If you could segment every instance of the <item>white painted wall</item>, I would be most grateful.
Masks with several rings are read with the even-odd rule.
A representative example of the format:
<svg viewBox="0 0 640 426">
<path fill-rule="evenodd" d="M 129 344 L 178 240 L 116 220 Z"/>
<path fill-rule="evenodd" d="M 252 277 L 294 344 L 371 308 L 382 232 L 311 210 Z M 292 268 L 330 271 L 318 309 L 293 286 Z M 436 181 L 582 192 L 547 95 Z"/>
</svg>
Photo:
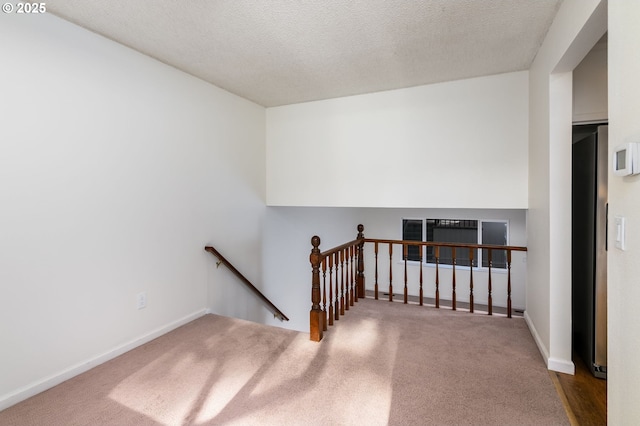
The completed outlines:
<svg viewBox="0 0 640 426">
<path fill-rule="evenodd" d="M 582 60 L 606 31 L 606 2 L 598 0 L 565 0 L 562 5 L 530 69 L 529 169 L 528 264 L 526 317 L 535 339 L 550 369 L 572 373 L 574 368 L 571 358 L 571 216 L 571 142 L 572 108 L 572 71 Z"/>
<path fill-rule="evenodd" d="M 607 43 L 606 38 L 597 43 L 577 67 L 573 70 L 573 123 L 583 122 L 604 121 L 608 120 L 608 107 L 607 100 L 608 96 L 607 85 Z"/>
<path fill-rule="evenodd" d="M 309 333 L 309 312 L 311 308 L 311 266 L 308 258 L 312 248 L 311 239 L 315 234 L 321 238 L 320 251 L 327 250 L 356 238 L 357 234 L 357 225 L 362 222 L 360 209 L 347 208 L 267 207 L 265 219 L 263 251 L 264 278 L 268 292 L 283 305 L 279 307 L 291 320 L 280 324 L 280 326 Z"/>
<path fill-rule="evenodd" d="M 609 240 L 608 274 L 608 425 L 640 425 L 640 386 L 640 365 L 639 361 L 640 347 L 640 316 L 637 311 L 640 298 L 640 205 L 640 176 L 622 178 L 609 174 L 609 236 L 615 235 L 612 218 L 619 215 L 627 219 L 627 251 L 621 251 L 613 247 L 613 241 Z M 640 2 L 620 0 L 609 0 L 609 114 L 610 120 L 609 131 L 610 149 L 629 140 L 640 141 L 640 56 L 638 50 L 640 43 L 640 32 L 637 27 L 640 14 Z"/>
<path fill-rule="evenodd" d="M 34 16 L 0 14 L 0 118 L 0 343 L 0 409 L 42 390 L 201 314 L 211 305 L 222 314 L 239 314 L 235 308 L 217 302 L 228 286 L 238 286 L 225 275 L 209 271 L 215 260 L 202 249 L 207 243 L 220 244 L 250 277 L 259 277 L 264 208 L 264 167 L 265 109 L 50 15 Z M 136 293 L 147 292 L 148 307 L 136 310 Z"/>
<path fill-rule="evenodd" d="M 408 207 L 427 208 L 527 208 L 528 72 L 518 72 L 492 76 L 267 109 L 267 205 L 276 206 Z"/>
</svg>

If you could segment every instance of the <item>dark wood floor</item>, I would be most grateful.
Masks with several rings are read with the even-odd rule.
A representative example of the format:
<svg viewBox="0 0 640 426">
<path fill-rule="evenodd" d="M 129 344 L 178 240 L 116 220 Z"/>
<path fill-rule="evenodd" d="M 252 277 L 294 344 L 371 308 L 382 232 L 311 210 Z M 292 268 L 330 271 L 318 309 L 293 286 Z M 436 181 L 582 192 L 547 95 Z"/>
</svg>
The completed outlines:
<svg viewBox="0 0 640 426">
<path fill-rule="evenodd" d="M 607 384 L 605 380 L 594 377 L 580 358 L 574 356 L 573 360 L 576 367 L 576 373 L 574 376 L 555 372 L 550 372 L 559 394 L 562 400 L 572 425 L 589 426 L 606 425 L 607 421 L 606 394 L 606 388 Z"/>
</svg>

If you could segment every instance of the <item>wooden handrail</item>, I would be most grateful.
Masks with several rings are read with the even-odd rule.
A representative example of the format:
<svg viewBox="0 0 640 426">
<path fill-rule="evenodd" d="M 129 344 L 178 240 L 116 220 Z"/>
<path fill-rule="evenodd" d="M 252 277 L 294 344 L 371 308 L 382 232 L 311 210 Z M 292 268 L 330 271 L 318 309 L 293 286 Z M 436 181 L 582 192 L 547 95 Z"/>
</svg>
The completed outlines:
<svg viewBox="0 0 640 426">
<path fill-rule="evenodd" d="M 519 246 L 492 245 L 488 244 L 458 243 L 435 242 L 429 241 L 401 240 L 378 239 L 366 238 L 365 237 L 364 242 L 376 242 L 385 244 L 412 245 L 416 245 L 430 247 L 434 247 L 438 246 L 443 247 L 468 248 L 474 248 L 498 250 L 527 251 L 527 247 Z"/>
<path fill-rule="evenodd" d="M 278 317 L 281 321 L 285 320 L 289 321 L 289 318 L 279 309 L 259 290 L 241 273 L 223 256 L 214 248 L 210 246 L 206 246 L 205 250 L 218 258 L 217 266 L 224 264 L 228 268 L 255 294 L 270 308 L 274 314 L 274 316 Z"/>
<path fill-rule="evenodd" d="M 320 253 L 320 260 L 321 260 L 330 255 L 345 249 L 346 248 L 350 247 L 355 246 L 362 242 L 362 240 L 360 239 L 356 239 L 349 242 L 343 244 L 326 251 Z"/>
</svg>

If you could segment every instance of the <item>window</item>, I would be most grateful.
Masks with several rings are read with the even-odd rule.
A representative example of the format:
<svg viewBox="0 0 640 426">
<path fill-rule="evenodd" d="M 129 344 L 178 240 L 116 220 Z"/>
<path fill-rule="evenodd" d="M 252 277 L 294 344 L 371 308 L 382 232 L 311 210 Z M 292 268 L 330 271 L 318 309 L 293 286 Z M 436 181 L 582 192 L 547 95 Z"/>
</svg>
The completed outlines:
<svg viewBox="0 0 640 426">
<path fill-rule="evenodd" d="M 503 245 L 508 245 L 508 231 L 506 222 L 483 222 L 481 240 L 482 244 Z M 498 268 L 506 268 L 506 250 L 492 250 L 492 266 Z M 489 265 L 488 249 L 482 249 L 482 267 L 488 267 Z"/>
<path fill-rule="evenodd" d="M 423 220 L 403 219 L 403 240 L 423 241 Z M 407 260 L 416 261 L 420 261 L 419 246 L 407 246 Z M 403 260 L 405 259 L 403 251 Z"/>
<path fill-rule="evenodd" d="M 426 241 L 472 244 L 478 243 L 478 220 L 472 220 L 432 219 L 427 219 L 427 236 Z M 439 251 L 439 264 L 453 264 L 453 252 L 452 248 L 446 247 L 441 247 Z M 466 266 L 470 265 L 468 250 L 456 249 L 456 265 Z M 427 263 L 435 263 L 435 248 L 430 246 L 427 250 Z M 475 255 L 473 261 L 473 266 L 477 266 L 477 255 Z"/>
<path fill-rule="evenodd" d="M 508 245 L 508 221 L 494 221 L 459 219 L 402 219 L 402 240 L 444 242 L 470 244 Z M 408 246 L 407 260 L 414 261 L 424 260 L 428 263 L 435 263 L 435 247 L 427 247 L 425 251 L 425 259 L 420 259 L 418 246 Z M 493 268 L 506 268 L 506 250 L 492 250 L 491 260 Z M 476 267 L 480 264 L 484 267 L 489 267 L 489 257 L 487 249 L 475 250 L 472 266 Z M 449 265 L 453 264 L 453 256 L 452 249 L 447 247 L 441 247 L 439 251 L 439 263 Z M 456 264 L 460 266 L 470 266 L 469 251 L 456 249 Z"/>
</svg>

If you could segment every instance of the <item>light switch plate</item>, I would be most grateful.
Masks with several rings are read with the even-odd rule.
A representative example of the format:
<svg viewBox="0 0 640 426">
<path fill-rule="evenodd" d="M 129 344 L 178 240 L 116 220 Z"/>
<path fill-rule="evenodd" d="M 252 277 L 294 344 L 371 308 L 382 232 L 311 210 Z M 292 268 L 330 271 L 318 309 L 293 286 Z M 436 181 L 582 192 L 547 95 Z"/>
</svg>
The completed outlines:
<svg viewBox="0 0 640 426">
<path fill-rule="evenodd" d="M 625 243 L 625 218 L 621 216 L 615 216 L 615 227 L 614 231 L 615 243 L 615 247 L 621 250 L 626 250 Z"/>
</svg>

